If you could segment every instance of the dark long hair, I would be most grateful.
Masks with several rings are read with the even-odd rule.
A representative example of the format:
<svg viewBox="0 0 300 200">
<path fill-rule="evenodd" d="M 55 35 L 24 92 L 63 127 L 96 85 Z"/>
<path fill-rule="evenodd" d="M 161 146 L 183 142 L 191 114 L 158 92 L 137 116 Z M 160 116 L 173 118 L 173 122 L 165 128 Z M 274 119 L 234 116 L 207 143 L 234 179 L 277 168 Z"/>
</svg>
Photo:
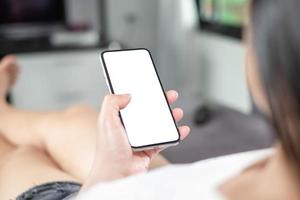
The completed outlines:
<svg viewBox="0 0 300 200">
<path fill-rule="evenodd" d="M 267 94 L 270 107 L 272 114 L 272 121 L 277 132 L 283 148 L 288 159 L 293 162 L 300 172 L 300 0 L 252 0 L 251 11 L 252 25 L 252 38 L 261 77 L 263 81 L 265 90 Z"/>
</svg>

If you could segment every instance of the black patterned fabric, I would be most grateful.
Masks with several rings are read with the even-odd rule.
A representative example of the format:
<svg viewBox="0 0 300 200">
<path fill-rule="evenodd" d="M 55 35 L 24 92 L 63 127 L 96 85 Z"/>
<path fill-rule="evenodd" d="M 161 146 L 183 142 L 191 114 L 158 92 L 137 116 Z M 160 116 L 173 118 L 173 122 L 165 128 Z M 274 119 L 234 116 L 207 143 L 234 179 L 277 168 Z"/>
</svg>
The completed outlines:
<svg viewBox="0 0 300 200">
<path fill-rule="evenodd" d="M 51 182 L 53 183 L 48 183 L 37 186 L 30 189 L 19 196 L 16 200 L 65 200 L 70 198 L 68 197 L 74 196 L 74 194 L 78 193 L 81 187 L 81 185 L 77 183 L 71 182 Z"/>
</svg>

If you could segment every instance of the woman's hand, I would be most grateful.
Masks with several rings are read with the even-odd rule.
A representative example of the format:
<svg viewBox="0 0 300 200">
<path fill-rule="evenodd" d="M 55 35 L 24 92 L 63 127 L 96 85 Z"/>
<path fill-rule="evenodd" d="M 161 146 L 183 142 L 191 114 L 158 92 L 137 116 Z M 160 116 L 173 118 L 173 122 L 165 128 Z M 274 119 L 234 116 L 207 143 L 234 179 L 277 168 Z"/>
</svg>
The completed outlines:
<svg viewBox="0 0 300 200">
<path fill-rule="evenodd" d="M 93 168 L 87 181 L 83 188 L 92 185 L 97 182 L 109 181 L 136 174 L 147 172 L 150 162 L 154 156 L 163 149 L 155 149 L 136 152 L 131 149 L 126 133 L 119 117 L 119 111 L 125 108 L 130 103 L 130 95 L 107 95 L 104 100 L 99 119 L 99 135 L 97 139 L 97 148 L 96 157 L 94 161 Z M 170 104 L 174 103 L 178 97 L 178 93 L 174 91 L 167 92 L 167 97 Z M 172 111 L 176 122 L 180 121 L 183 116 L 183 110 L 177 108 Z M 190 130 L 186 125 L 179 128 L 182 140 L 189 134 Z"/>
</svg>

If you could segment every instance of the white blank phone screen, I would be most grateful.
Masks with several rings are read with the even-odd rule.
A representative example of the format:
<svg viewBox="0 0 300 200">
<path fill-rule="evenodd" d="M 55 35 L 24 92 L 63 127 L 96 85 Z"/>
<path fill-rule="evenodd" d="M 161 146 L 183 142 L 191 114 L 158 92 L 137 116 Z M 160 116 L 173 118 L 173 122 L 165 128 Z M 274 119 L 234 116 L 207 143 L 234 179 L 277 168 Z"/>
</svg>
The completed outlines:
<svg viewBox="0 0 300 200">
<path fill-rule="evenodd" d="M 127 134 L 131 146 L 138 147 L 176 141 L 179 139 L 179 135 L 166 100 L 158 78 L 149 51 L 141 49 L 143 50 L 133 50 L 123 51 L 107 52 L 103 54 L 103 57 L 111 84 L 115 94 L 131 94 L 131 100 L 129 104 L 125 109 L 121 110 L 121 115 Z"/>
</svg>

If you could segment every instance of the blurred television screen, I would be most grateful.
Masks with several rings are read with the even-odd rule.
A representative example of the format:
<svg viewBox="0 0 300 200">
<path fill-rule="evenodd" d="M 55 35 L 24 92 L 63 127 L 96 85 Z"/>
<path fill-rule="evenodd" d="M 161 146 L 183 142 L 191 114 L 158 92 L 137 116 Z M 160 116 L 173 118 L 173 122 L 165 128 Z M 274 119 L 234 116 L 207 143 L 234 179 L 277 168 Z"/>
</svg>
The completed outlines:
<svg viewBox="0 0 300 200">
<path fill-rule="evenodd" d="M 201 29 L 209 31 L 236 38 L 241 40 L 243 33 L 243 25 L 245 20 L 245 16 L 247 5 L 249 0 L 195 0 L 198 8 L 199 18 L 199 24 Z"/>
<path fill-rule="evenodd" d="M 200 0 L 199 4 L 200 8 L 200 16 L 202 20 L 227 26 L 240 27 L 243 25 L 245 9 L 248 1 L 246 0 Z"/>
<path fill-rule="evenodd" d="M 6 25 L 24 23 L 59 23 L 64 22 L 65 18 L 65 14 L 64 1 L 62 0 L 0 0 L 0 25 Z"/>
</svg>

